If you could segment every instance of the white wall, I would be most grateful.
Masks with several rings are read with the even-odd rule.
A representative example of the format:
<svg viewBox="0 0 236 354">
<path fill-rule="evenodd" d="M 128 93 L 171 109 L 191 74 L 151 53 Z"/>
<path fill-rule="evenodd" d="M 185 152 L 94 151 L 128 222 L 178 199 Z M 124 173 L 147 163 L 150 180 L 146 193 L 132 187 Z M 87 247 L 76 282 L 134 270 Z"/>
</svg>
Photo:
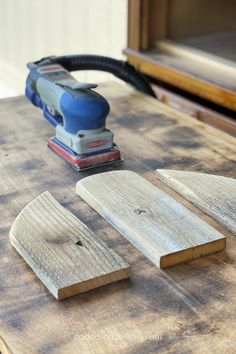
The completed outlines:
<svg viewBox="0 0 236 354">
<path fill-rule="evenodd" d="M 0 0 L 0 96 L 3 97 L 23 93 L 25 81 L 27 75 L 26 62 L 37 60 L 42 57 L 50 55 L 77 54 L 77 53 L 86 54 L 98 54 L 111 56 L 117 58 L 122 58 L 122 49 L 126 46 L 127 20 L 127 0 Z M 106 80 L 112 77 L 108 74 L 103 74 L 95 72 L 81 72 L 75 75 L 81 81 L 97 82 Z"/>
</svg>

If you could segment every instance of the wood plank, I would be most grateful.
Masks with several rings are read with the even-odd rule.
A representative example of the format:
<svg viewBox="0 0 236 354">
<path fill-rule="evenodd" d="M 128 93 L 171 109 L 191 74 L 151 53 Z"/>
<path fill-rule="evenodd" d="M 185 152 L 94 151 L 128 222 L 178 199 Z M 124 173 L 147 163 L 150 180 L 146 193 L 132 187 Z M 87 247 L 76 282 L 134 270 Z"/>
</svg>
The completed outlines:
<svg viewBox="0 0 236 354">
<path fill-rule="evenodd" d="M 48 192 L 44 192 L 26 206 L 20 213 L 13 224 L 10 233 L 10 239 L 11 243 L 33 270 L 53 295 L 59 300 L 126 278 L 129 276 L 129 265 L 116 253 L 107 247 L 105 243 L 95 236 L 91 230 L 69 211 L 60 205 L 52 195 Z"/>
<path fill-rule="evenodd" d="M 159 267 L 163 268 L 219 251 L 225 248 L 225 237 L 176 201 L 158 188 L 154 186 L 136 173 L 129 171 L 113 171 L 88 177 L 78 182 L 76 188 L 76 192 L 80 196 L 98 212 L 119 231 L 137 248 L 155 264 Z"/>
<path fill-rule="evenodd" d="M 187 199 L 196 205 L 205 212 L 232 232 L 236 234 L 236 180 L 232 178 L 228 178 L 221 176 L 200 173 L 170 170 L 158 170 L 156 172 L 158 178 Z"/>
</svg>

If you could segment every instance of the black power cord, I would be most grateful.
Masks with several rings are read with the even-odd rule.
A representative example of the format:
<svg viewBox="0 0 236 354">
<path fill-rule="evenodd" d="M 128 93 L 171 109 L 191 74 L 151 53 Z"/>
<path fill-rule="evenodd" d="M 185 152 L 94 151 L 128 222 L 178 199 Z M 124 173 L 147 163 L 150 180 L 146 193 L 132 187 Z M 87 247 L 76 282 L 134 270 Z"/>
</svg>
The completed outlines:
<svg viewBox="0 0 236 354">
<path fill-rule="evenodd" d="M 146 94 L 156 98 L 156 95 L 145 76 L 139 72 L 131 65 L 127 62 L 103 56 L 93 55 L 67 55 L 65 56 L 51 57 L 50 60 L 51 63 L 57 63 L 63 66 L 66 70 L 71 71 L 89 70 L 93 70 L 104 71 L 112 74 L 118 78 L 128 83 L 134 87 L 138 90 Z"/>
</svg>

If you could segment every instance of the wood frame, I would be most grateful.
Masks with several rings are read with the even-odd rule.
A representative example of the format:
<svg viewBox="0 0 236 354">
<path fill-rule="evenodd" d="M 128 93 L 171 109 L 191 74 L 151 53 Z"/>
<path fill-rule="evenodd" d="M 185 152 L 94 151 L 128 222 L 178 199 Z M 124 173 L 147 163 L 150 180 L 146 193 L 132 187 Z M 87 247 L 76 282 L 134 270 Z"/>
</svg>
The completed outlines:
<svg viewBox="0 0 236 354">
<path fill-rule="evenodd" d="M 123 52 L 127 57 L 129 62 L 139 70 L 145 74 L 177 87 L 183 90 L 231 110 L 236 111 L 236 90 L 232 87 L 226 87 L 203 77 L 200 77 L 182 69 L 171 66 L 151 55 L 149 49 L 153 47 L 155 40 L 166 38 L 167 32 L 165 23 L 168 10 L 168 3 L 164 0 L 129 0 L 128 5 L 128 46 Z M 158 13 L 158 5 L 160 10 Z M 222 72 L 224 70 L 222 66 Z"/>
</svg>

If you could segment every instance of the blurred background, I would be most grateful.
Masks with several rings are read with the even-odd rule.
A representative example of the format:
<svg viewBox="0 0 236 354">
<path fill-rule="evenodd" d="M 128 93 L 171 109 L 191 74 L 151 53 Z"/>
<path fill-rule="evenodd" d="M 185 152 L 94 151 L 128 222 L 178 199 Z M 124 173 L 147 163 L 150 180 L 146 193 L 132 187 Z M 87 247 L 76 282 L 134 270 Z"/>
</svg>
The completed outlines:
<svg viewBox="0 0 236 354">
<path fill-rule="evenodd" d="M 97 54 L 109 56 L 116 58 L 122 58 L 122 50 L 126 45 L 127 39 L 127 0 L 22 0 L 0 0 L 0 98 L 12 96 L 24 93 L 25 82 L 28 71 L 25 65 L 30 61 L 34 61 L 49 55 L 84 54 Z M 95 71 L 85 71 L 74 74 L 79 81 L 95 82 L 97 83 L 113 78 L 111 75 Z"/>
</svg>

